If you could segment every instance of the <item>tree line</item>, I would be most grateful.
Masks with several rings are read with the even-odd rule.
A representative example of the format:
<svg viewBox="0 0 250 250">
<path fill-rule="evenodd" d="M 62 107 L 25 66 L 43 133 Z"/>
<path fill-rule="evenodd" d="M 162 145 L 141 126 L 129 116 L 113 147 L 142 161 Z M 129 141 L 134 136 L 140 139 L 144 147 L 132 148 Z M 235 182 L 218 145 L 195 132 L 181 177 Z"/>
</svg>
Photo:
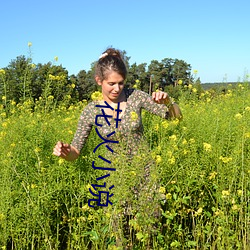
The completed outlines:
<svg viewBox="0 0 250 250">
<path fill-rule="evenodd" d="M 55 62 L 50 62 L 43 64 L 40 63 L 36 64 L 33 63 L 31 57 L 26 57 L 22 55 L 11 61 L 8 66 L 0 70 L 0 94 L 5 102 L 12 100 L 18 103 L 28 99 L 36 100 L 50 96 L 59 102 L 68 97 L 74 102 L 85 100 L 89 101 L 93 92 L 99 90 L 99 86 L 95 83 L 94 76 L 94 70 L 95 62 L 92 63 L 90 70 L 80 70 L 77 75 L 69 75 L 67 69 L 59 65 L 55 65 Z M 136 64 L 138 63 L 129 64 L 130 57 L 126 56 L 126 51 L 123 51 L 124 58 L 128 69 L 128 76 L 126 83 L 126 87 L 135 87 L 148 93 L 159 89 L 165 91 L 168 86 L 174 87 L 181 83 L 183 86 L 191 84 L 195 82 L 200 82 L 199 78 L 196 80 L 191 71 L 191 65 L 182 60 L 169 58 L 164 58 L 162 61 L 152 60 L 148 66 L 146 63 Z"/>
</svg>

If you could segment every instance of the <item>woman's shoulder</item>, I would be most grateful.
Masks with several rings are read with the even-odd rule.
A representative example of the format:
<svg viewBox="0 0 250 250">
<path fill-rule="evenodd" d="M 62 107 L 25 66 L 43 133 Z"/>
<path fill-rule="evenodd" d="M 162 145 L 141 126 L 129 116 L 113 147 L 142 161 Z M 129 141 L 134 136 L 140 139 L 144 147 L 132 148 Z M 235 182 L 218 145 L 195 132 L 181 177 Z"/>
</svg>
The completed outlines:
<svg viewBox="0 0 250 250">
<path fill-rule="evenodd" d="M 96 101 L 92 101 L 90 102 L 84 107 L 82 111 L 82 115 L 87 115 L 85 114 L 94 115 L 96 112 L 96 105 L 99 103 Z"/>
</svg>

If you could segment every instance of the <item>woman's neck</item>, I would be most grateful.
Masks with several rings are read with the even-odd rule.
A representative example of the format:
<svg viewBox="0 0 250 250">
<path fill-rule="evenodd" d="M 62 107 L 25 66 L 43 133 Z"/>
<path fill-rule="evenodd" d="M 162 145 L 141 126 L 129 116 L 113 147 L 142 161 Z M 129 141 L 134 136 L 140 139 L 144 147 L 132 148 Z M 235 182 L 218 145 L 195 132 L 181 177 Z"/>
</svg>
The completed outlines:
<svg viewBox="0 0 250 250">
<path fill-rule="evenodd" d="M 112 106 L 112 105 L 116 105 L 118 102 L 122 103 L 120 102 L 124 102 L 126 101 L 126 97 L 124 89 L 123 90 L 119 96 L 116 100 L 111 100 L 108 98 L 106 98 L 102 99 Z"/>
</svg>

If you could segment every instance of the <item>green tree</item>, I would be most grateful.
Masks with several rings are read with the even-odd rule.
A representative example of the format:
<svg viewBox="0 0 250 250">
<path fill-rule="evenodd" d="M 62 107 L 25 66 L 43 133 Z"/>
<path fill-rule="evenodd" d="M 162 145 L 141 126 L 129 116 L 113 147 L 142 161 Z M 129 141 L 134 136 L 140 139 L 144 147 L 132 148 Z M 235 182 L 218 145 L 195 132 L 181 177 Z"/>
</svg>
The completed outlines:
<svg viewBox="0 0 250 250">
<path fill-rule="evenodd" d="M 175 86 L 177 85 L 178 80 L 182 80 L 184 84 L 188 84 L 188 83 L 192 82 L 191 71 L 191 67 L 189 63 L 188 65 L 185 61 L 177 59 L 166 58 L 159 62 L 156 60 L 152 60 L 148 68 L 148 72 L 152 77 L 152 83 L 154 90 L 159 88 L 164 89 L 165 89 L 165 87 L 170 85 Z"/>
<path fill-rule="evenodd" d="M 136 82 L 138 89 L 148 92 L 149 88 L 149 78 L 148 74 L 146 70 L 146 63 L 143 63 L 138 65 L 135 63 L 131 65 L 128 71 L 127 86 L 128 87 L 133 87 Z M 137 84 L 136 81 L 139 81 Z"/>
<path fill-rule="evenodd" d="M 151 81 L 152 85 L 151 90 L 148 91 L 151 92 L 154 88 L 154 90 L 159 88 L 160 86 L 161 88 L 162 78 L 163 64 L 156 60 L 152 60 L 149 66 L 148 67 L 148 73 L 149 73 L 151 77 Z"/>
<path fill-rule="evenodd" d="M 19 56 L 14 60 L 12 60 L 6 69 L 6 86 L 7 96 L 8 100 L 14 100 L 18 102 L 32 96 L 32 86 L 31 88 L 32 82 L 31 84 L 32 78 L 32 67 L 31 60 L 29 57 L 27 60 L 25 56 Z"/>
<path fill-rule="evenodd" d="M 33 99 L 37 99 L 41 96 L 45 98 L 46 99 L 50 94 L 54 97 L 56 101 L 62 101 L 65 95 L 70 93 L 70 82 L 68 78 L 68 71 L 60 65 L 60 66 L 53 65 L 51 64 L 53 63 L 49 62 L 45 64 L 41 64 L 39 63 L 36 67 L 36 69 L 33 75 L 32 86 Z"/>
<path fill-rule="evenodd" d="M 84 99 L 86 100 L 90 100 L 91 96 L 91 95 L 93 92 L 98 90 L 98 86 L 94 79 L 93 73 L 94 71 L 93 65 L 92 64 L 92 69 L 87 72 L 84 70 L 82 70 L 78 73 L 77 78 L 77 88 L 76 86 L 79 95 L 79 99 L 80 101 Z"/>
<path fill-rule="evenodd" d="M 73 73 L 71 76 L 70 74 L 69 81 L 70 85 L 72 89 L 71 95 L 72 97 L 72 102 L 76 102 L 79 101 L 79 95 L 78 86 L 78 82 L 77 75 L 76 77 Z"/>
<path fill-rule="evenodd" d="M 172 74 L 172 82 L 175 87 L 180 79 L 183 83 L 183 85 L 188 85 L 188 84 L 193 82 L 193 80 L 191 74 L 191 65 L 186 63 L 185 61 L 177 59 L 175 59 L 173 64 L 172 67 L 171 76 Z"/>
</svg>

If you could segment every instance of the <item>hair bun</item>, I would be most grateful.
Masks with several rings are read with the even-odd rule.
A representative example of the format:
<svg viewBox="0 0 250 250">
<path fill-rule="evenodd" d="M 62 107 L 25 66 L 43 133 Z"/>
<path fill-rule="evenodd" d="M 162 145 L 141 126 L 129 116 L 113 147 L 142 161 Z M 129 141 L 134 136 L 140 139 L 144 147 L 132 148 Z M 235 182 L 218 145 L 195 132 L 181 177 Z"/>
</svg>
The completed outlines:
<svg viewBox="0 0 250 250">
<path fill-rule="evenodd" d="M 98 58 L 101 59 L 105 57 L 109 55 L 107 54 L 109 53 L 105 52 Z"/>
<path fill-rule="evenodd" d="M 107 56 L 112 56 L 120 58 L 118 59 L 123 59 L 122 56 L 121 52 L 119 50 L 112 48 L 108 48 L 107 50 L 103 52 L 101 56 L 100 55 L 99 59 L 105 58 Z"/>
</svg>

